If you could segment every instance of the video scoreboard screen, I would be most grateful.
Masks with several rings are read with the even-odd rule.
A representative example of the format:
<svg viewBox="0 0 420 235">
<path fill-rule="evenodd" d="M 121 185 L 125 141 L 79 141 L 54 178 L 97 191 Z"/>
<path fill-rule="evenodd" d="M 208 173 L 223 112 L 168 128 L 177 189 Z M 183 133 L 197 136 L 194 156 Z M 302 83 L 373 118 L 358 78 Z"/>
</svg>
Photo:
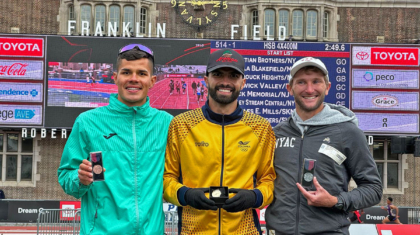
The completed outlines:
<svg viewBox="0 0 420 235">
<path fill-rule="evenodd" d="M 133 43 L 140 43 L 154 50 L 155 62 L 154 73 L 157 77 L 157 84 L 149 91 L 150 105 L 176 115 L 185 111 L 201 107 L 207 101 L 208 89 L 204 79 L 209 54 L 220 49 L 233 48 L 245 58 L 245 87 L 240 93 L 238 102 L 243 109 L 263 116 L 274 126 L 288 118 L 295 108 L 294 99 L 287 90 L 291 67 L 299 59 L 310 56 L 320 59 L 328 69 L 331 88 L 325 98 L 325 102 L 347 107 L 355 113 L 359 121 L 359 127 L 368 135 L 419 135 L 419 101 L 419 49 L 413 45 L 359 44 L 283 41 L 264 41 L 169 39 L 114 38 L 65 36 L 39 36 L 35 37 L 0 35 L 1 52 L 0 57 L 0 127 L 72 128 L 74 122 L 79 114 L 90 109 L 108 105 L 111 94 L 119 92 L 114 82 L 118 51 L 122 46 Z"/>
</svg>

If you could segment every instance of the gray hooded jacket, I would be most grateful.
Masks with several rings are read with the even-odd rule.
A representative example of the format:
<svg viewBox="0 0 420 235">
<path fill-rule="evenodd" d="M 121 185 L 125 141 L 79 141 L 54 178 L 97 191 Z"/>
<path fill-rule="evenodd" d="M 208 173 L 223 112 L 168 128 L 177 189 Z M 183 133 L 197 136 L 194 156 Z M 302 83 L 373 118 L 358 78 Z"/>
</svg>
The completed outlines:
<svg viewBox="0 0 420 235">
<path fill-rule="evenodd" d="M 274 200 L 265 213 L 268 230 L 276 230 L 276 235 L 281 234 L 349 234 L 348 227 L 350 223 L 348 219 L 348 212 L 358 209 L 369 207 L 379 203 L 382 196 L 382 185 L 376 165 L 371 154 L 364 134 L 357 126 L 357 119 L 354 113 L 342 106 L 324 103 L 324 109 L 319 113 L 310 119 L 303 121 L 295 111 L 287 121 L 278 124 L 274 129 L 276 137 L 276 147 L 274 161 L 276 173 Z M 343 209 L 330 208 L 309 206 L 306 199 L 297 188 L 296 182 L 301 182 L 302 167 L 304 158 L 316 159 L 315 175 L 320 185 L 332 195 L 338 197 L 344 204 Z M 348 193 L 348 183 L 352 177 L 358 186 Z"/>
</svg>

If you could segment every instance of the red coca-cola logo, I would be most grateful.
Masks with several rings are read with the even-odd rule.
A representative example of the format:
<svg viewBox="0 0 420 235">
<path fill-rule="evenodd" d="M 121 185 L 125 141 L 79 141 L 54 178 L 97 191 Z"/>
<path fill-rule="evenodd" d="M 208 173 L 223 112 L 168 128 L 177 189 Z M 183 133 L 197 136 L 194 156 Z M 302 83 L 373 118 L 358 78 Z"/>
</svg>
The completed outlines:
<svg viewBox="0 0 420 235">
<path fill-rule="evenodd" d="M 24 76 L 27 70 L 25 68 L 29 65 L 26 63 L 15 63 L 9 66 L 1 66 L 0 64 L 0 75 L 20 76 Z"/>
</svg>

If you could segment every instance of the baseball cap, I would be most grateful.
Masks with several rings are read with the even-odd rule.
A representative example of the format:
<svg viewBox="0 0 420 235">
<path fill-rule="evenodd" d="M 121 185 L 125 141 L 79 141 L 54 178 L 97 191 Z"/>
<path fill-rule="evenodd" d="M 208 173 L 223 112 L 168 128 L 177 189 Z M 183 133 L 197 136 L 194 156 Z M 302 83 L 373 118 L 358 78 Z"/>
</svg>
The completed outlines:
<svg viewBox="0 0 420 235">
<path fill-rule="evenodd" d="M 235 69 L 243 75 L 244 75 L 244 68 L 245 62 L 243 57 L 237 52 L 232 49 L 226 48 L 228 49 L 221 49 L 216 51 L 211 54 L 210 54 L 207 66 L 207 72 L 211 72 L 217 69 L 227 67 Z"/>
<path fill-rule="evenodd" d="M 292 67 L 290 73 L 289 81 L 291 81 L 293 77 L 301 68 L 309 66 L 313 66 L 318 68 L 326 75 L 327 81 L 329 81 L 328 72 L 328 71 L 324 63 L 320 60 L 316 58 L 310 57 L 305 57 L 295 62 Z"/>
</svg>

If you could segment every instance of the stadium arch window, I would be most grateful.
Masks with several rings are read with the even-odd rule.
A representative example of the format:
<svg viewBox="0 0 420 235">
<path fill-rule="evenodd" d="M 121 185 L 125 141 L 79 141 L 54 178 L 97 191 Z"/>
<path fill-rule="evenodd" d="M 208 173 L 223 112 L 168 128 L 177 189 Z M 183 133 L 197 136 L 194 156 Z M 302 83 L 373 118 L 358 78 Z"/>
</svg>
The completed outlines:
<svg viewBox="0 0 420 235">
<path fill-rule="evenodd" d="M 292 34 L 294 38 L 303 38 L 303 11 L 301 10 L 294 10 L 292 16 L 293 16 L 292 23 Z"/>
<path fill-rule="evenodd" d="M 259 19 L 258 10 L 252 10 L 252 19 L 251 26 L 252 24 L 251 30 L 253 36 L 253 34 L 254 26 L 257 25 L 259 25 Z"/>
<path fill-rule="evenodd" d="M 327 11 L 324 12 L 323 21 L 323 38 L 328 38 L 330 25 L 329 21 L 330 19 L 330 13 Z"/>
<path fill-rule="evenodd" d="M 129 22 L 129 26 L 128 26 L 130 33 L 133 33 L 134 31 L 135 23 L 134 21 L 135 17 L 134 12 L 134 7 L 132 6 L 125 6 L 124 9 L 124 14 L 123 23 L 124 21 L 127 25 Z"/>
<path fill-rule="evenodd" d="M 82 22 L 85 21 L 89 22 L 89 30 L 90 30 L 92 22 L 91 23 L 92 15 L 92 9 L 91 5 L 83 4 L 81 7 L 81 14 L 80 27 L 82 30 Z"/>
<path fill-rule="evenodd" d="M 116 31 L 119 32 L 120 22 L 120 6 L 116 5 L 112 5 L 110 6 L 109 19 L 110 19 L 109 21 L 111 24 L 113 28 L 115 24 L 116 26 Z"/>
<path fill-rule="evenodd" d="M 140 10 L 140 14 L 139 29 L 139 33 L 142 34 L 146 34 L 147 17 L 147 8 L 143 7 L 141 7 Z"/>
<path fill-rule="evenodd" d="M 106 23 L 105 22 L 105 9 L 106 9 L 104 5 L 96 5 L 95 8 L 95 32 L 96 30 L 97 24 L 100 23 L 101 27 L 101 31 L 104 32 L 105 30 Z"/>
<path fill-rule="evenodd" d="M 75 18 L 74 5 L 72 4 L 71 3 L 68 7 L 68 20 L 75 20 Z"/>
<path fill-rule="evenodd" d="M 265 9 L 264 12 L 264 35 L 267 36 L 273 37 L 274 36 L 275 28 L 275 11 L 272 9 Z M 268 32 L 267 27 L 269 27 L 269 31 Z"/>
<path fill-rule="evenodd" d="M 317 25 L 318 27 L 317 20 L 317 11 L 313 10 L 309 10 L 308 12 L 307 10 L 306 25 L 306 38 L 309 39 L 316 39 L 317 35 Z"/>
<path fill-rule="evenodd" d="M 16 132 L 0 132 L 0 186 L 35 186 L 35 172 L 36 168 L 34 152 L 36 139 L 30 138 L 23 138 Z"/>
<path fill-rule="evenodd" d="M 289 11 L 287 10 L 281 9 L 283 10 L 279 10 L 279 26 L 283 26 L 287 29 L 286 30 L 285 32 L 280 32 L 282 37 L 288 37 L 289 27 Z M 282 35 L 285 33 L 287 35 Z"/>
</svg>

